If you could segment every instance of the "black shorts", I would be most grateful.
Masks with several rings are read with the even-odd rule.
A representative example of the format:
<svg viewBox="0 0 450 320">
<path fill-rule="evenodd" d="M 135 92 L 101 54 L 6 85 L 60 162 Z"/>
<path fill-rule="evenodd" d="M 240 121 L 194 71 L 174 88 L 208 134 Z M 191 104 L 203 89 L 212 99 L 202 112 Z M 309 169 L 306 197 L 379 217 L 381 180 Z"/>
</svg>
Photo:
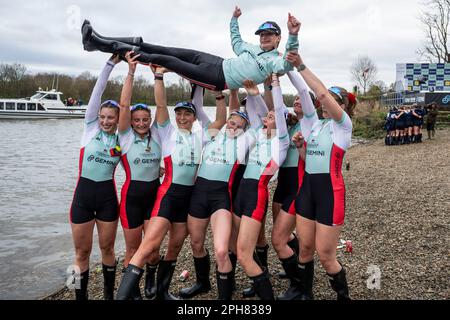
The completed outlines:
<svg viewBox="0 0 450 320">
<path fill-rule="evenodd" d="M 193 217 L 201 219 L 207 219 L 215 212 L 220 209 L 231 211 L 231 203 L 229 186 L 227 182 L 209 180 L 199 177 L 197 177 L 191 198 L 189 214 Z"/>
<path fill-rule="evenodd" d="M 78 224 L 86 223 L 95 219 L 106 222 L 112 222 L 118 220 L 119 208 L 115 184 L 113 180 L 98 182 L 86 178 L 80 177 L 75 190 L 70 212 L 70 219 L 71 223 Z"/>
<path fill-rule="evenodd" d="M 121 225 L 126 229 L 133 229 L 142 226 L 145 220 L 149 220 L 152 209 L 155 202 L 158 189 L 160 185 L 159 179 L 149 182 L 141 181 L 127 180 L 122 188 L 121 194 L 120 213 Z"/>
<path fill-rule="evenodd" d="M 168 219 L 172 223 L 187 223 L 187 216 L 189 212 L 190 203 L 193 186 L 189 186 L 171 183 L 163 184 L 159 188 L 157 194 L 157 198 L 151 214 L 151 218 L 156 216 Z"/>
<path fill-rule="evenodd" d="M 423 120 L 414 120 L 413 122 L 413 126 L 420 127 L 423 125 Z"/>
<path fill-rule="evenodd" d="M 411 119 L 410 121 L 406 121 L 405 126 L 406 128 L 413 127 L 413 122 Z"/>
<path fill-rule="evenodd" d="M 310 220 L 314 220 L 322 224 L 330 226 L 342 225 L 344 223 L 345 209 L 345 187 L 342 174 L 335 175 L 327 174 L 311 174 L 305 173 L 304 178 L 295 202 L 295 206 L 297 214 Z"/>
<path fill-rule="evenodd" d="M 427 131 L 430 131 L 435 130 L 435 123 L 427 123 Z"/>
<path fill-rule="evenodd" d="M 281 167 L 278 172 L 278 179 L 277 186 L 273 198 L 273 202 L 281 204 L 285 201 L 287 197 L 296 195 L 298 190 L 298 167 Z"/>
<path fill-rule="evenodd" d="M 394 130 L 394 128 L 393 124 L 387 124 L 385 125 L 385 129 L 388 133 L 389 132 L 393 130 Z"/>
<path fill-rule="evenodd" d="M 241 164 L 240 164 L 234 176 L 234 177 L 231 189 L 231 201 L 232 211 L 235 212 L 236 210 L 236 200 L 239 188 L 239 186 L 245 172 L 246 166 L 247 165 Z"/>
<path fill-rule="evenodd" d="M 269 192 L 266 184 L 261 182 L 260 180 L 250 179 L 242 179 L 239 188 L 236 200 L 235 213 L 238 217 L 247 216 L 260 222 L 262 222 L 264 218 L 267 211 L 268 206 Z M 268 177 L 270 181 L 270 177 L 268 176 Z"/>
<path fill-rule="evenodd" d="M 395 128 L 397 130 L 404 130 L 405 128 L 405 122 L 399 122 L 397 121 Z"/>
</svg>

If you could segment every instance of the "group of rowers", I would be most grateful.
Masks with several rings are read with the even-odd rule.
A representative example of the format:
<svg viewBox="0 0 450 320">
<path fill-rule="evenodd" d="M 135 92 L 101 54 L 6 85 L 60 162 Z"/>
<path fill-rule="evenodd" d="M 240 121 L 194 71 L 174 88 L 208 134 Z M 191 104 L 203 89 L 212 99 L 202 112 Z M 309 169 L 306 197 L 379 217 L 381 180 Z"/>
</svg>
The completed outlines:
<svg viewBox="0 0 450 320">
<path fill-rule="evenodd" d="M 342 175 L 342 162 L 346 150 L 350 145 L 352 133 L 351 115 L 357 99 L 341 87 L 327 88 L 304 63 L 298 52 L 299 21 L 289 13 L 287 24 L 289 35 L 285 53 L 280 55 L 277 49 L 281 39 L 281 28 L 273 21 L 264 22 L 255 33 L 261 38 L 258 46 L 242 41 L 237 22 L 242 10 L 236 6 L 230 22 L 232 48 L 238 57 L 226 59 L 190 49 L 164 47 L 146 43 L 140 38 L 114 38 L 100 36 L 86 20 L 82 28 L 84 48 L 89 51 L 99 50 L 113 54 L 101 71 L 90 98 L 86 113 L 80 154 L 79 177 L 70 212 L 79 284 L 75 288 L 76 300 L 88 299 L 89 260 L 93 239 L 93 229 L 96 224 L 102 257 L 105 299 L 142 299 L 139 283 L 145 272 L 144 294 L 148 299 L 171 300 L 191 298 L 211 290 L 210 273 L 210 254 L 205 245 L 209 224 L 212 232 L 218 300 L 230 300 L 236 288 L 235 271 L 238 262 L 251 280 L 251 286 L 243 292 L 246 297 L 256 295 L 263 300 L 275 299 L 268 268 L 268 243 L 265 237 L 265 222 L 269 199 L 268 183 L 278 173 L 277 187 L 273 198 L 271 243 L 290 282 L 289 289 L 276 297 L 281 300 L 313 300 L 314 256 L 316 251 L 338 300 L 350 300 L 345 270 L 336 257 L 336 246 L 344 222 L 345 208 L 345 187 Z M 188 235 L 190 240 L 196 275 L 196 284 L 180 291 L 177 298 L 169 290 L 178 256 Z M 176 73 L 192 82 L 192 100 L 177 103 L 171 121 L 166 96 L 164 78 L 167 72 Z M 138 64 L 153 72 L 156 113 L 145 103 L 132 104 L 133 81 Z M 101 101 L 110 73 L 121 60 L 128 62 L 128 73 L 124 82 L 119 102 L 112 100 Z M 114 248 L 119 217 L 123 229 L 126 246 L 123 274 L 116 294 L 114 285 L 117 263 Z M 297 91 L 292 115 L 285 106 L 279 80 L 280 75 L 286 75 Z M 216 118 L 210 120 L 203 108 L 204 88 L 212 91 L 216 101 Z M 114 173 L 119 161 L 127 175 L 118 201 Z M 242 87 L 248 92 L 244 103 L 238 100 L 238 91 Z M 167 234 L 168 240 L 163 255 L 161 247 Z M 318 118 L 317 106 L 322 108 L 322 119 Z M 264 82 L 264 96 L 257 85 Z M 194 122 L 199 124 L 200 130 L 194 130 Z"/>
</svg>

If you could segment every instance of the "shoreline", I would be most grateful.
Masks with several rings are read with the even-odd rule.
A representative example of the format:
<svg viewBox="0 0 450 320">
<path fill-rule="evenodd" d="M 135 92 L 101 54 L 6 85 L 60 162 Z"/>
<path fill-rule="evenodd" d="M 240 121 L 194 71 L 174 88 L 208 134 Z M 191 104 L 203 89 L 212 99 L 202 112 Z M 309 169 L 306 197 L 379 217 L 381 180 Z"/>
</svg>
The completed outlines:
<svg viewBox="0 0 450 320">
<path fill-rule="evenodd" d="M 353 240 L 353 253 L 345 253 L 343 249 L 338 250 L 337 257 L 346 268 L 350 293 L 353 299 L 369 300 L 388 299 L 450 299 L 450 279 L 448 275 L 450 244 L 448 216 L 450 212 L 449 191 L 450 166 L 446 150 L 450 150 L 450 128 L 436 131 L 436 138 L 430 141 L 424 139 L 424 143 L 396 146 L 384 146 L 384 139 L 366 140 L 351 147 L 346 154 L 346 160 L 351 163 L 350 171 L 343 170 L 346 187 L 346 219 L 340 239 Z M 182 288 L 191 285 L 195 280 L 195 273 L 188 238 L 179 256 L 170 291 L 175 294 Z M 280 279 L 276 274 L 283 269 L 270 243 L 271 219 L 271 204 L 269 203 L 266 232 L 270 247 L 269 252 L 269 269 L 272 275 L 271 281 L 276 295 L 287 289 L 289 281 Z M 315 262 L 314 297 L 319 300 L 334 300 L 335 296 L 328 283 L 327 277 L 316 256 Z M 90 271 L 89 292 L 89 299 L 102 299 L 103 281 L 100 264 L 96 262 Z M 232 299 L 242 299 L 241 291 L 251 283 L 238 264 L 236 272 L 236 290 Z M 40 300 L 66 300 L 73 299 L 73 293 L 64 287 L 38 299 Z M 216 291 L 214 257 L 211 256 L 211 278 L 212 290 L 208 293 L 197 296 L 198 301 L 216 299 Z M 374 270 L 380 270 L 380 289 L 367 284 L 373 274 Z M 120 253 L 116 279 L 116 289 L 121 277 L 121 265 L 123 253 Z M 186 268 L 191 276 L 184 282 L 179 281 L 178 276 Z M 209 235 L 206 244 L 211 253 L 212 243 Z M 275 182 L 269 184 L 270 194 L 274 192 Z"/>
</svg>

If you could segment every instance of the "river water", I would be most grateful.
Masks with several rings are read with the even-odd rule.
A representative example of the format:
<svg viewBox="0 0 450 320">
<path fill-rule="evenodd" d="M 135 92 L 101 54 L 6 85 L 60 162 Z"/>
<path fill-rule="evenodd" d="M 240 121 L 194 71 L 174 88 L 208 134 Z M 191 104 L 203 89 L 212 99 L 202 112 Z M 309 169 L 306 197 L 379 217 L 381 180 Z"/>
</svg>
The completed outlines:
<svg viewBox="0 0 450 320">
<path fill-rule="evenodd" d="M 36 299 L 46 295 L 62 287 L 65 282 L 67 269 L 72 263 L 74 255 L 68 214 L 78 174 L 79 145 L 83 127 L 83 119 L 61 120 L 0 120 L 0 130 L 2 141 L 2 149 L 0 153 L 0 299 Z M 124 247 L 123 234 L 119 223 L 116 245 L 116 254 L 122 254 Z M 119 194 L 125 178 L 123 168 L 119 165 L 116 171 L 116 181 Z M 91 264 L 100 260 L 97 238 L 95 235 Z M 215 117 L 215 108 L 204 108 L 211 119 Z M 169 110 L 172 117 L 174 110 Z"/>
<path fill-rule="evenodd" d="M 65 119 L 63 120 L 0 120 L 0 130 L 2 141 L 2 149 L 0 153 L 0 299 L 36 299 L 46 295 L 63 286 L 65 282 L 67 268 L 71 265 L 74 255 L 69 218 L 69 211 L 78 175 L 78 161 L 81 137 L 83 129 L 83 119 Z M 116 245 L 116 253 L 121 254 L 124 248 L 123 234 L 119 223 Z M 119 194 L 125 178 L 123 168 L 119 165 L 116 171 L 116 181 Z M 95 235 L 91 263 L 100 261 L 97 238 Z M 215 108 L 204 108 L 212 119 L 215 114 Z M 170 114 L 174 114 L 171 109 Z"/>
</svg>

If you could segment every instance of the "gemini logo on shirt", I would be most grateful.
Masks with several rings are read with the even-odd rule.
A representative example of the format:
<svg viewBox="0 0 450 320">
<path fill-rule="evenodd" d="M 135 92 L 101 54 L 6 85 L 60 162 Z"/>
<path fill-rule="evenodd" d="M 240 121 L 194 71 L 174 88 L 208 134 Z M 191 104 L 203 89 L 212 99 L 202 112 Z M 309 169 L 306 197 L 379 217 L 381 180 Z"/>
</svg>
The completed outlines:
<svg viewBox="0 0 450 320">
<path fill-rule="evenodd" d="M 117 165 L 112 161 L 104 159 L 101 157 L 94 157 L 94 155 L 91 155 L 87 158 L 88 162 L 95 160 L 94 161 L 101 164 L 105 164 L 113 166 Z M 103 153 L 98 153 L 101 154 Z"/>
<path fill-rule="evenodd" d="M 307 151 L 307 155 L 316 156 L 325 156 L 325 151 L 317 150 L 311 150 L 319 147 L 319 144 L 314 141 L 316 140 L 312 139 L 311 143 L 308 144 L 308 148 L 309 148 Z"/>
<path fill-rule="evenodd" d="M 315 156 L 325 156 L 325 151 L 315 150 L 308 150 L 307 153 L 308 155 Z"/>
<path fill-rule="evenodd" d="M 182 167 L 183 166 L 191 167 L 195 167 L 197 164 L 193 162 L 191 162 L 179 161 L 178 164 L 178 166 Z"/>
<path fill-rule="evenodd" d="M 139 165 L 139 163 L 146 164 L 159 163 L 160 160 L 158 159 L 148 159 L 144 158 L 144 159 L 137 158 L 132 162 L 136 165 Z"/>
</svg>

